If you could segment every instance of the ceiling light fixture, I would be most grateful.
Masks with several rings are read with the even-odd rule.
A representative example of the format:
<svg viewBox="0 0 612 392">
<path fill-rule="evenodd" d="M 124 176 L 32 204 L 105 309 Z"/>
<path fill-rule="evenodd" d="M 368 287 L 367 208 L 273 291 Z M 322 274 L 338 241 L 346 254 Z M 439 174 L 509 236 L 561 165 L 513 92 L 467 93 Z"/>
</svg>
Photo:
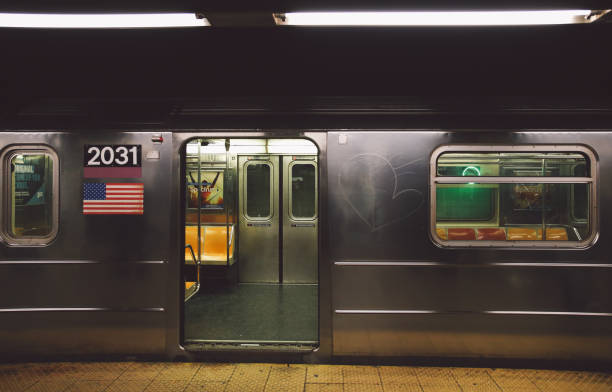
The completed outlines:
<svg viewBox="0 0 612 392">
<path fill-rule="evenodd" d="M 276 25 L 322 26 L 491 26 L 514 25 L 547 25 L 588 23 L 592 22 L 611 11 L 609 10 L 592 11 L 588 10 L 545 10 L 543 11 L 492 11 L 408 12 L 295 12 L 274 14 Z"/>
<path fill-rule="evenodd" d="M 87 29 L 110 28 L 154 28 L 177 27 L 193 27 L 210 26 L 208 20 L 200 14 L 192 13 L 149 13 L 143 14 L 139 13 L 119 14 L 64 14 L 20 13 L 0 13 L 0 27 L 15 28 L 83 28 Z"/>
</svg>

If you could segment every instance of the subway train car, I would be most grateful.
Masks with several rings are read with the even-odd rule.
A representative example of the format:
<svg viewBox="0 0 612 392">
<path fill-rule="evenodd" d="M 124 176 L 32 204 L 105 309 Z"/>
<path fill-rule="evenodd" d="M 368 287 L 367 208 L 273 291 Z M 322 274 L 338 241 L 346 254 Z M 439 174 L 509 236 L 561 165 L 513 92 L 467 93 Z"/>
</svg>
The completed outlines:
<svg viewBox="0 0 612 392">
<path fill-rule="evenodd" d="M 311 362 L 375 360 L 522 360 L 609 364 L 612 360 L 612 235 L 607 227 L 612 201 L 612 106 L 604 104 L 526 106 L 523 102 L 480 105 L 422 105 L 406 101 L 378 102 L 363 98 L 274 104 L 263 99 L 220 104 L 216 101 L 188 102 L 43 103 L 3 115 L 0 137 L 1 190 L 0 195 L 0 351 L 3 358 L 114 357 L 258 361 L 273 358 Z M 148 121 L 161 113 L 165 122 Z"/>
</svg>

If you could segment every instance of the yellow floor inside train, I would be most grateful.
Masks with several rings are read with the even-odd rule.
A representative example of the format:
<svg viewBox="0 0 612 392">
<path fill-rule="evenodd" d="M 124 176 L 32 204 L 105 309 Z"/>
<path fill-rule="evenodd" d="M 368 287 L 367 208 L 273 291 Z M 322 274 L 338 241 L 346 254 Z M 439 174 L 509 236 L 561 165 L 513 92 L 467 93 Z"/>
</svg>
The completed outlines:
<svg viewBox="0 0 612 392">
<path fill-rule="evenodd" d="M 466 392 L 470 391 L 479 392 L 607 392 L 612 391 L 612 373 L 576 371 L 526 370 L 503 369 L 381 366 L 250 364 L 167 363 L 119 362 L 89 363 L 65 362 L 54 363 L 0 364 L 0 391 L 54 392 L 58 391 L 93 392 L 190 392 L 201 391 L 246 392 L 250 391 L 341 392 Z"/>
</svg>

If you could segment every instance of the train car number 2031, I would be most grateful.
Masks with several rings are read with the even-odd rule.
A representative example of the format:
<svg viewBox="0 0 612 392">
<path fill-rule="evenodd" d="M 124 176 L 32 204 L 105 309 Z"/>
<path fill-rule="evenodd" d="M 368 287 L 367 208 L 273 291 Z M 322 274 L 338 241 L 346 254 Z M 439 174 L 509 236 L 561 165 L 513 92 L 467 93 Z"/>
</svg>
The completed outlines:
<svg viewBox="0 0 612 392">
<path fill-rule="evenodd" d="M 141 145 L 85 145 L 84 152 L 84 167 L 141 167 Z"/>
</svg>

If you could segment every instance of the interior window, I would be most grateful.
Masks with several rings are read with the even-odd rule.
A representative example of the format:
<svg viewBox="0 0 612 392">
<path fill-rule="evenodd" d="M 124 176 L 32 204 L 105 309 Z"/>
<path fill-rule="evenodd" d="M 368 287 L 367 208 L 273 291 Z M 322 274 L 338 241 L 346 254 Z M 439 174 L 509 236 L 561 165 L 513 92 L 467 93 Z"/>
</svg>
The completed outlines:
<svg viewBox="0 0 612 392">
<path fill-rule="evenodd" d="M 493 186 L 475 186 L 472 184 L 459 184 L 455 185 L 441 185 L 436 188 L 436 216 L 439 221 L 458 221 L 456 220 L 486 222 L 494 219 L 497 196 L 497 188 Z"/>
<path fill-rule="evenodd" d="M 291 212 L 294 218 L 314 218 L 316 214 L 315 210 L 316 200 L 316 169 L 314 165 L 310 163 L 303 164 L 301 163 L 292 164 L 291 171 Z"/>
<path fill-rule="evenodd" d="M 592 190 L 595 179 L 591 176 L 590 159 L 586 151 L 560 152 L 538 151 L 522 152 L 510 151 L 460 152 L 451 151 L 438 154 L 432 162 L 435 166 L 435 174 L 432 178 L 434 190 L 432 201 L 435 206 L 432 232 L 436 240 L 444 245 L 452 241 L 452 245 L 508 246 L 508 241 L 532 241 L 547 245 L 542 241 L 561 241 L 560 246 L 577 246 L 591 238 L 594 231 L 593 217 L 590 213 L 594 203 Z M 529 243 L 521 242 L 523 246 Z"/>
<path fill-rule="evenodd" d="M 571 204 L 573 208 L 573 214 L 576 221 L 585 222 L 588 220 L 588 209 L 589 187 L 584 184 L 572 184 L 571 187 L 571 192 L 572 200 Z M 575 176 L 586 176 L 586 164 L 579 164 L 575 166 L 573 171 Z"/>
<path fill-rule="evenodd" d="M 266 163 L 252 163 L 247 166 L 246 185 L 246 208 L 248 216 L 254 218 L 268 218 L 271 214 L 271 205 L 270 186 L 271 182 L 270 165 Z"/>
</svg>

